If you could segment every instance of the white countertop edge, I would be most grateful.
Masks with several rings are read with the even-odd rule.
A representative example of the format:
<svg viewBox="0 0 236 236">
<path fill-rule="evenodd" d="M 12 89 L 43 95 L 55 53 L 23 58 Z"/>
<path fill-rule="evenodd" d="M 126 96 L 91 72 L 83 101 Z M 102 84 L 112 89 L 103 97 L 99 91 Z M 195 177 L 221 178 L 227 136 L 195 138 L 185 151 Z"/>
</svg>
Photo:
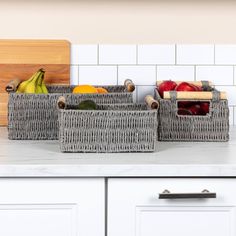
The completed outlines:
<svg viewBox="0 0 236 236">
<path fill-rule="evenodd" d="M 111 165 L 105 164 L 107 165 L 8 165 L 0 166 L 0 178 L 4 178 L 7 177 L 11 178 L 18 177 L 52 177 L 58 178 L 61 177 L 236 177 L 236 165 L 168 165 L 155 165 L 151 164 L 147 165 Z"/>
</svg>

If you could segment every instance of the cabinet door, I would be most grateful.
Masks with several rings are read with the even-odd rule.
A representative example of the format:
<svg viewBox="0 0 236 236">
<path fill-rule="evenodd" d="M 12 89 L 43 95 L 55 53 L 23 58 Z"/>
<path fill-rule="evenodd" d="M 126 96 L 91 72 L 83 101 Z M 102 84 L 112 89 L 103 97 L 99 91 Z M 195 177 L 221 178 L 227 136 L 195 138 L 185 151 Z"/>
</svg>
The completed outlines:
<svg viewBox="0 0 236 236">
<path fill-rule="evenodd" d="M 108 183 L 108 236 L 200 236 L 236 236 L 236 179 L 110 179 Z M 168 189 L 172 193 L 182 193 L 176 197 L 186 197 L 186 193 L 200 193 L 206 189 L 210 191 L 216 193 L 216 198 L 200 198 L 199 194 L 189 196 L 195 198 L 177 199 L 159 199 L 159 194 Z"/>
<path fill-rule="evenodd" d="M 3 236 L 104 236 L 104 181 L 101 179 L 75 179 L 0 179 L 0 235 Z"/>
</svg>

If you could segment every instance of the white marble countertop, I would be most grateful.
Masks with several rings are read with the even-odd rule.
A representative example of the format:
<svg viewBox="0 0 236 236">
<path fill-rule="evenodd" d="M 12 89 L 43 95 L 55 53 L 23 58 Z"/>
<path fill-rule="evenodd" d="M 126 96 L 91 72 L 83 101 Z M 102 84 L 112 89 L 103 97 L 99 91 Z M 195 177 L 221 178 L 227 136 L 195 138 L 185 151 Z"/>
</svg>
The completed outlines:
<svg viewBox="0 0 236 236">
<path fill-rule="evenodd" d="M 57 141 L 31 141 L 7 140 L 7 128 L 0 128 L 0 177 L 183 177 L 201 176 L 210 177 L 236 177 L 236 127 L 231 129 L 231 141 L 223 143 L 211 143 L 163 142 L 158 142 L 158 151 L 154 153 L 96 154 L 68 153 L 61 153 L 58 146 Z"/>
</svg>

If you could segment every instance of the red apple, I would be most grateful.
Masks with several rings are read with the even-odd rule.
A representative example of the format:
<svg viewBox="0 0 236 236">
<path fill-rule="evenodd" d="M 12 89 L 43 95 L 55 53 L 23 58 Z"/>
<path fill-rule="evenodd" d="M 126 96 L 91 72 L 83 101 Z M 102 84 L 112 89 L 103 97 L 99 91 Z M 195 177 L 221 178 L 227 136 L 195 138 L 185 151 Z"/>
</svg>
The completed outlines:
<svg viewBox="0 0 236 236">
<path fill-rule="evenodd" d="M 188 108 L 189 112 L 190 110 L 192 114 L 195 115 L 201 115 L 201 108 L 199 104 L 195 104 Z"/>
<path fill-rule="evenodd" d="M 178 115 L 192 115 L 191 111 L 187 109 L 182 108 L 178 108 Z"/>
<path fill-rule="evenodd" d="M 193 85 L 187 82 L 181 82 L 180 84 L 176 86 L 175 90 L 178 91 L 199 91 L 197 90 L 198 88 L 194 86 L 196 85 Z"/>
<path fill-rule="evenodd" d="M 197 85 L 191 84 L 195 89 L 195 91 L 202 91 L 202 87 L 201 87 Z"/>
<path fill-rule="evenodd" d="M 200 107 L 201 109 L 203 114 L 205 115 L 209 113 L 209 102 L 202 102 L 200 103 Z"/>
<path fill-rule="evenodd" d="M 177 85 L 174 81 L 168 80 L 169 81 L 164 81 L 159 85 L 158 90 L 159 93 L 162 98 L 163 98 L 164 92 L 165 91 L 171 91 L 175 90 L 175 89 Z"/>
</svg>

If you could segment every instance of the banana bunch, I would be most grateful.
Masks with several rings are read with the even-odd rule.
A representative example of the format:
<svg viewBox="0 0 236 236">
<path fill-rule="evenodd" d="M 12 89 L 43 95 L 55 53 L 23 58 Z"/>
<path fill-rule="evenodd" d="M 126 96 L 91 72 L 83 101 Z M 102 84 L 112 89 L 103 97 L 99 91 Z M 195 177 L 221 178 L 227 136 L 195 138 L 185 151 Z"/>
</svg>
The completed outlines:
<svg viewBox="0 0 236 236">
<path fill-rule="evenodd" d="M 45 72 L 43 69 L 39 69 L 38 71 L 31 76 L 28 80 L 21 82 L 17 89 L 16 93 L 41 94 L 48 94 L 48 91 L 46 86 L 44 82 L 44 76 Z"/>
</svg>

